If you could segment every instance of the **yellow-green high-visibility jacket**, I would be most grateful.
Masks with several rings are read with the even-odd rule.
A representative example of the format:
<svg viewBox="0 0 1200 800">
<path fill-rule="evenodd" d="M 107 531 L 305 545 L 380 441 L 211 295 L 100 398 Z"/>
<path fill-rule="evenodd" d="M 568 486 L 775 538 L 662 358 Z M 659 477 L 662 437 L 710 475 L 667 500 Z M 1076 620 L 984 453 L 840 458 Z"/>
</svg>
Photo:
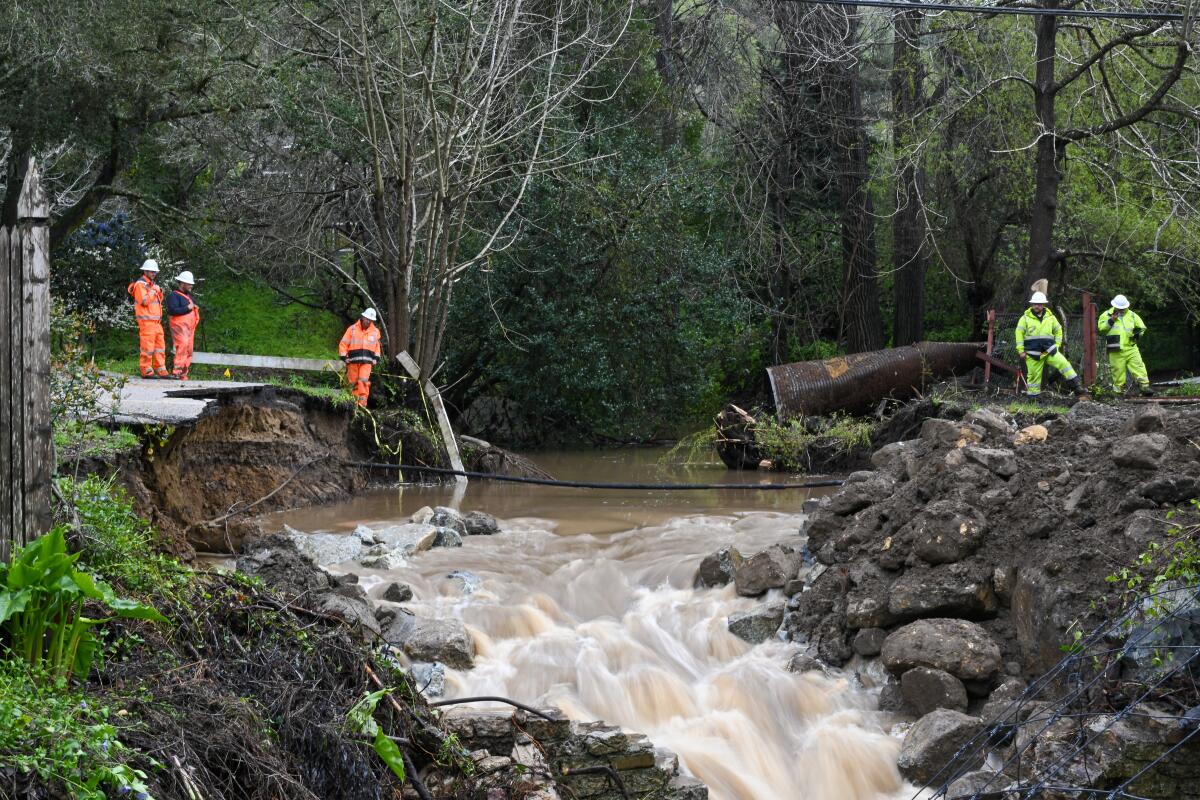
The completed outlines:
<svg viewBox="0 0 1200 800">
<path fill-rule="evenodd" d="M 1030 307 L 1021 317 L 1016 328 L 1015 338 L 1018 351 L 1024 351 L 1028 356 L 1037 357 L 1051 351 L 1052 346 L 1056 350 L 1061 348 L 1063 335 L 1061 325 L 1049 308 L 1045 309 L 1040 320 Z"/>
<path fill-rule="evenodd" d="M 1127 309 L 1121 317 L 1114 319 L 1113 314 L 1116 309 L 1110 308 L 1100 316 L 1097 323 L 1100 333 L 1112 336 L 1119 336 L 1119 343 L 1121 352 L 1135 347 L 1135 334 L 1146 331 L 1146 326 L 1140 317 L 1130 309 Z"/>
</svg>

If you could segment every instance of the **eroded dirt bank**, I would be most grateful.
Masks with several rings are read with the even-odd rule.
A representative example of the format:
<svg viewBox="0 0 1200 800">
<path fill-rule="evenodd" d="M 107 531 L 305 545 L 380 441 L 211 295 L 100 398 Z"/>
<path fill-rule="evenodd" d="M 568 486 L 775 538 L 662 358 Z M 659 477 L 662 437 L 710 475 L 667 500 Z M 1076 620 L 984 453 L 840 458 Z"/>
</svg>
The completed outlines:
<svg viewBox="0 0 1200 800">
<path fill-rule="evenodd" d="M 445 468 L 445 454 L 430 426 L 422 424 L 418 415 L 401 410 L 374 411 L 368 415 L 295 390 L 260 385 L 251 389 L 218 393 L 209 410 L 191 425 L 143 425 L 136 430 L 142 441 L 141 450 L 106 459 L 91 459 L 81 463 L 81 472 L 116 473 L 134 501 L 137 511 L 161 529 L 167 549 L 187 559 L 196 552 L 237 553 L 245 540 L 261 534 L 253 518 L 261 514 L 345 500 L 371 486 L 399 481 L 398 471 L 365 470 L 349 462 L 393 461 Z M 524 459 L 476 439 L 465 437 L 459 443 L 468 469 L 513 474 L 545 475 Z"/>
</svg>

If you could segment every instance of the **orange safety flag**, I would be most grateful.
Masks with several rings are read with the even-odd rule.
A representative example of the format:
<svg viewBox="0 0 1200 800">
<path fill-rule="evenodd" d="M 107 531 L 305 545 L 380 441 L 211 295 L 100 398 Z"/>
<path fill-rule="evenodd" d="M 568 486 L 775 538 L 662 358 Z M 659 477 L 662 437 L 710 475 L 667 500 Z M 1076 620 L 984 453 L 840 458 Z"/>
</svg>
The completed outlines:
<svg viewBox="0 0 1200 800">
<path fill-rule="evenodd" d="M 139 366 L 141 375 L 145 377 L 162 377 L 170 375 L 166 369 L 165 338 L 162 326 L 162 308 L 163 290 L 144 275 L 128 286 L 127 292 L 134 298 L 135 318 L 137 322 L 139 334 Z"/>
</svg>

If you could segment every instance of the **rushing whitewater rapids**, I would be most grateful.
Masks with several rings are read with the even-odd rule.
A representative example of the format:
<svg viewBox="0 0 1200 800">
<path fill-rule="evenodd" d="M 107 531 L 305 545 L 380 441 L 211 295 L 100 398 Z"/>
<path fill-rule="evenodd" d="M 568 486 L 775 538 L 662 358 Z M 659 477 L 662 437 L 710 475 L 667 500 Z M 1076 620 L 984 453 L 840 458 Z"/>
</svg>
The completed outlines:
<svg viewBox="0 0 1200 800">
<path fill-rule="evenodd" d="M 486 503 L 486 496 L 466 499 L 461 508 L 489 511 L 504 517 L 502 535 L 467 538 L 462 548 L 432 550 L 413 557 L 406 567 L 385 573 L 357 568 L 365 588 L 393 579 L 411 584 L 416 596 L 409 606 L 420 616 L 462 618 L 476 639 L 477 657 L 473 671 L 447 671 L 448 696 L 499 695 L 528 703 L 555 705 L 575 719 L 599 719 L 648 735 L 658 745 L 677 752 L 687 770 L 705 782 L 716 800 L 861 800 L 912 796 L 894 766 L 900 740 L 886 734 L 872 696 L 848 673 L 836 679 L 814 672 L 793 675 L 784 668 L 796 645 L 779 642 L 750 646 L 726 631 L 726 617 L 772 598 L 739 598 L 732 587 L 695 591 L 691 580 L 702 557 L 730 543 L 747 554 L 779 541 L 796 542 L 802 514 L 755 510 L 712 513 L 710 500 L 707 514 L 686 513 L 687 499 L 639 512 L 638 497 L 589 496 L 601 507 L 590 534 L 585 518 L 553 519 L 553 508 L 530 498 L 540 517 L 505 516 L 513 510 L 509 503 Z M 355 504 L 346 504 L 332 528 L 343 529 L 354 522 L 383 523 L 377 517 L 349 519 Z M 334 519 L 302 512 L 287 521 L 309 529 Z M 419 504 L 445 503 L 448 498 L 418 495 Z M 454 571 L 471 572 L 480 582 L 448 577 Z M 797 509 L 803 497 L 793 494 L 789 505 Z M 740 492 L 748 498 L 769 493 Z"/>
</svg>

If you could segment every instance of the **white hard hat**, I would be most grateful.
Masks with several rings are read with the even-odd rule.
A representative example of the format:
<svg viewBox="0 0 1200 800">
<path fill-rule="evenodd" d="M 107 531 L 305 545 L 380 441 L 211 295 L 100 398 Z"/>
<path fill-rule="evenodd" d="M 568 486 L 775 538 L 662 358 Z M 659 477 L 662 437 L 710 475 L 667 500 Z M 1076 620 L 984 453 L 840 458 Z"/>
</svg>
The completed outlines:
<svg viewBox="0 0 1200 800">
<path fill-rule="evenodd" d="M 184 271 L 179 274 L 176 280 L 178 283 L 194 285 L 196 282 L 191 272 L 189 271 Z"/>
<path fill-rule="evenodd" d="M 1047 304 L 1048 300 L 1044 292 L 1034 292 L 1029 302 L 1031 304 Z"/>
<path fill-rule="evenodd" d="M 362 312 L 361 317 L 365 318 L 373 322 L 377 320 L 377 314 L 374 308 L 368 308 Z"/>
<path fill-rule="evenodd" d="M 1130 308 L 1130 302 L 1124 295 L 1118 294 L 1112 299 L 1111 303 L 1114 308 L 1123 310 Z"/>
<path fill-rule="evenodd" d="M 153 272 L 157 273 L 159 271 L 159 267 L 157 263 L 154 259 L 146 259 L 141 268 L 143 272 Z"/>
</svg>

